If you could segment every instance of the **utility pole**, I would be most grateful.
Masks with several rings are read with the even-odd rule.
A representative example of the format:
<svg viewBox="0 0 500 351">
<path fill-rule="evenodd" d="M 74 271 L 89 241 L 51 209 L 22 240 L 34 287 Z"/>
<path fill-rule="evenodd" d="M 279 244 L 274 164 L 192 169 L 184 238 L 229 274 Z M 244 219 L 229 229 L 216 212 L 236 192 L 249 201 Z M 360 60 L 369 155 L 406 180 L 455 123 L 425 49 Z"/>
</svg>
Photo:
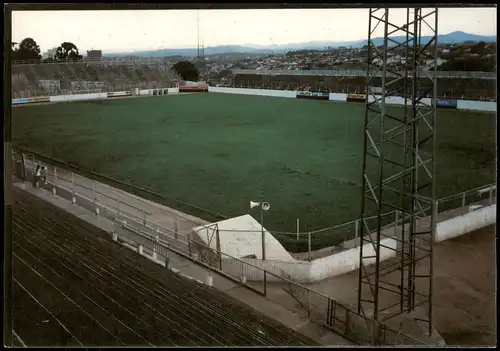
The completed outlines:
<svg viewBox="0 0 500 351">
<path fill-rule="evenodd" d="M 197 58 L 199 61 L 200 57 L 200 32 L 199 15 L 199 10 L 197 10 Z"/>
</svg>

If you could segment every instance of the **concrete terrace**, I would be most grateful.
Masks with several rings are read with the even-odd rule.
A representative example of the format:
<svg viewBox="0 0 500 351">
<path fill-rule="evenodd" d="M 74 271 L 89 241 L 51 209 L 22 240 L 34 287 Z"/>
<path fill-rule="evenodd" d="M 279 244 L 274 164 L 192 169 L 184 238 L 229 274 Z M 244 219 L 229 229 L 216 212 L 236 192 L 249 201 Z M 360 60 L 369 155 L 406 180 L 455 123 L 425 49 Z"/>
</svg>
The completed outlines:
<svg viewBox="0 0 500 351">
<path fill-rule="evenodd" d="M 255 293 L 240 285 L 212 271 L 213 286 L 216 290 L 229 296 L 273 319 L 323 345 L 347 345 L 352 344 L 338 335 L 322 327 L 322 321 L 312 321 L 289 295 L 277 284 L 268 288 L 268 298 Z M 96 214 L 61 197 L 53 195 L 50 191 L 34 188 L 27 182 L 17 180 L 14 184 L 14 188 L 20 188 L 51 204 L 108 233 L 102 240 L 109 240 L 109 244 L 113 245 L 110 234 L 113 230 L 113 222 L 103 216 L 97 216 Z M 180 276 L 189 277 L 193 284 L 199 284 L 207 281 L 208 272 L 207 268 L 203 267 L 180 255 L 170 252 L 169 256 L 170 266 L 174 272 L 178 272 Z M 147 262 L 147 269 L 153 266 L 155 271 L 168 271 L 168 269 L 156 264 L 124 247 L 120 250 L 126 252 L 128 256 L 135 256 L 143 262 Z M 156 218 L 164 224 L 174 221 L 175 211 L 168 209 L 168 212 L 163 212 L 166 219 Z M 156 215 L 160 218 L 161 209 L 156 209 Z M 153 214 L 155 209 L 151 208 Z"/>
<path fill-rule="evenodd" d="M 114 216 L 97 215 L 91 211 L 97 206 L 87 206 L 82 203 L 82 195 L 89 199 L 97 196 L 100 208 L 104 202 L 110 211 L 125 211 L 137 221 L 145 217 L 152 222 L 172 231 L 176 229 L 182 233 L 187 233 L 195 226 L 207 223 L 202 220 L 111 187 L 97 183 L 93 185 L 91 180 L 75 175 L 78 179 L 77 183 L 86 185 L 75 188 L 78 198 L 75 205 L 65 199 L 71 199 L 72 177 L 71 173 L 63 173 L 58 167 L 56 180 L 52 169 L 49 173 L 49 181 L 58 185 L 58 193 L 62 189 L 67 194 L 57 193 L 63 197 L 53 195 L 51 191 L 52 185 L 48 184 L 47 190 L 33 189 L 29 183 L 17 183 L 16 185 L 23 188 L 77 216 L 101 228 L 109 233 L 113 231 L 113 222 L 108 219 Z M 295 291 L 295 299 L 284 289 L 289 287 L 282 283 L 268 283 L 267 296 L 263 297 L 232 281 L 174 252 L 170 252 L 168 259 L 173 270 L 205 284 L 209 275 L 213 277 L 213 286 L 294 329 L 301 332 L 324 345 L 339 345 L 350 344 L 346 340 L 335 334 L 328 331 L 321 326 L 324 321 L 322 316 L 313 314 L 312 318 L 307 316 L 307 312 L 297 299 L 307 302 L 306 291 Z M 357 270 L 353 272 L 312 284 L 305 285 L 325 294 L 348 306 L 354 307 L 357 294 L 356 290 Z M 443 212 L 438 215 L 438 222 L 469 212 L 466 207 Z M 318 296 L 312 296 L 312 305 L 322 309 L 326 308 L 325 301 L 317 300 Z M 260 290 L 263 283 L 252 282 L 247 284 Z M 386 228 L 387 234 L 394 234 L 394 228 Z M 488 205 L 487 200 L 481 200 L 479 204 Z M 94 193 L 93 187 L 99 187 Z M 351 244 L 355 245 L 354 240 Z"/>
<path fill-rule="evenodd" d="M 111 241 L 107 233 L 66 212 L 57 205 L 47 203 L 42 196 L 33 195 L 44 191 L 36 190 L 27 192 L 14 187 L 13 241 L 13 296 L 14 300 L 13 327 L 17 343 L 29 346 L 259 346 L 308 346 L 317 345 L 314 341 L 300 333 L 295 332 L 219 290 L 186 278 L 160 266 L 126 248 Z"/>
</svg>

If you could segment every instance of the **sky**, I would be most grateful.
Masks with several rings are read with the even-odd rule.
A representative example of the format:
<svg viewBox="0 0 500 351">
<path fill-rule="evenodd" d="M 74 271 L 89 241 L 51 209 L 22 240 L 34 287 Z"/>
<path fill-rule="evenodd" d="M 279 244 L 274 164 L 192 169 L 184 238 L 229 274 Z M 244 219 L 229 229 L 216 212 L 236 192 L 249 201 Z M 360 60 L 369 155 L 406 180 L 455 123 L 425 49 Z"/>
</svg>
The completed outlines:
<svg viewBox="0 0 500 351">
<path fill-rule="evenodd" d="M 268 9 L 262 10 L 157 10 L 91 11 L 17 11 L 12 13 L 12 35 L 14 43 L 31 36 L 40 46 L 42 53 L 67 41 L 74 43 L 82 53 L 91 49 L 100 49 L 104 52 L 115 52 L 178 48 L 197 47 L 197 16 L 199 16 L 201 33 L 205 47 L 220 45 L 266 45 L 296 43 L 311 41 L 345 41 L 366 39 L 368 30 L 368 9 Z M 469 33 L 484 35 L 496 35 L 496 8 L 444 8 L 439 10 L 438 33 L 444 34 L 459 30 Z M 405 23 L 406 9 L 390 9 L 390 20 L 395 23 Z M 375 33 L 382 35 L 381 24 Z M 424 30 L 422 34 L 431 34 Z"/>
</svg>

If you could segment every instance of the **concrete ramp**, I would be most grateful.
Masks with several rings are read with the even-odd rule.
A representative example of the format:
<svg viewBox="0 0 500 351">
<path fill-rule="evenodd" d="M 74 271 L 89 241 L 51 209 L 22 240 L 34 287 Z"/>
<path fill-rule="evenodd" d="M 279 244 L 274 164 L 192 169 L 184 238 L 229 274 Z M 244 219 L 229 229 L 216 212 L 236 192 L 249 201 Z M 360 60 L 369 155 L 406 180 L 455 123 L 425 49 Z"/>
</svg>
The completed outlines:
<svg viewBox="0 0 500 351">
<path fill-rule="evenodd" d="M 216 228 L 218 228 L 221 252 L 237 258 L 253 258 L 262 259 L 262 243 L 261 224 L 250 215 L 247 214 L 242 216 L 237 217 L 206 225 L 193 228 L 193 233 L 206 245 L 213 249 L 217 249 L 217 232 Z M 264 228 L 265 240 L 266 260 L 273 260 L 290 262 L 294 261 L 293 257 L 289 254 L 276 238 Z"/>
</svg>

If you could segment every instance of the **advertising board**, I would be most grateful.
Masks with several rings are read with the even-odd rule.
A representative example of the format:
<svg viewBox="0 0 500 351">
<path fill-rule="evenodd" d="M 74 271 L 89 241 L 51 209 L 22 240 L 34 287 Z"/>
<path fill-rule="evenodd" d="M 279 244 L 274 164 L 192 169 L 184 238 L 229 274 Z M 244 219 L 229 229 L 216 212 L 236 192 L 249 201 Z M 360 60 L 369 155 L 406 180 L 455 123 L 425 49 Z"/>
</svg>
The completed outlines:
<svg viewBox="0 0 500 351">
<path fill-rule="evenodd" d="M 299 99 L 304 99 L 323 100 L 329 100 L 329 93 L 321 92 L 300 91 L 298 91 L 296 95 L 296 98 Z"/>
<path fill-rule="evenodd" d="M 209 90 L 209 86 L 205 84 L 203 85 L 192 85 L 180 86 L 179 89 L 179 93 L 186 92 L 208 92 Z"/>
<path fill-rule="evenodd" d="M 28 100 L 29 103 L 37 103 L 46 102 L 50 102 L 50 97 L 46 96 L 38 96 L 36 97 L 29 97 Z"/>
<path fill-rule="evenodd" d="M 107 94 L 107 98 L 120 97 L 126 97 L 131 96 L 133 95 L 131 91 L 122 91 L 120 92 L 108 92 Z"/>
<path fill-rule="evenodd" d="M 434 101 L 433 99 L 433 106 L 435 103 L 437 108 L 448 109 L 457 109 L 457 100 L 445 99 L 437 99 Z"/>
<path fill-rule="evenodd" d="M 348 94 L 347 97 L 346 101 L 348 102 L 352 102 L 363 103 L 366 101 L 366 94 Z"/>
<path fill-rule="evenodd" d="M 27 98 L 14 98 L 16 99 L 12 99 L 12 104 L 15 105 L 20 104 L 24 104 L 29 103 L 29 99 Z"/>
</svg>

